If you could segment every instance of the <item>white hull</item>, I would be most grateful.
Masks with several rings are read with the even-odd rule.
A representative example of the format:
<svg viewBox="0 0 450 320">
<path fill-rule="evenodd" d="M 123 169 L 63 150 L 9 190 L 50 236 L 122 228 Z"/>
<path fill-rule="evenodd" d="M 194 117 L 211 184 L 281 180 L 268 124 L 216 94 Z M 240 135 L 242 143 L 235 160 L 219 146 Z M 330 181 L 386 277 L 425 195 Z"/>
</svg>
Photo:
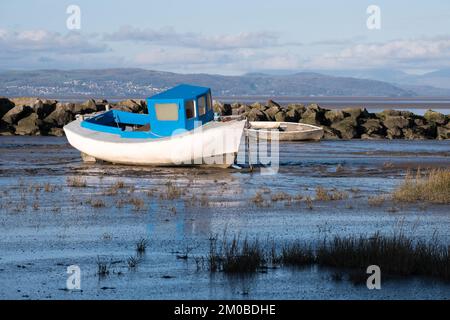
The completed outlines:
<svg viewBox="0 0 450 320">
<path fill-rule="evenodd" d="M 245 121 L 210 122 L 193 130 L 170 137 L 155 139 L 122 138 L 118 135 L 96 131 L 81 127 L 81 120 L 77 119 L 64 127 L 67 139 L 72 146 L 81 151 L 85 159 L 98 160 L 121 164 L 142 165 L 209 165 L 221 167 L 228 167 L 233 164 L 239 148 Z"/>
<path fill-rule="evenodd" d="M 260 139 L 271 140 L 273 135 L 274 139 L 277 139 L 281 141 L 289 141 L 318 140 L 322 138 L 324 132 L 322 128 L 317 126 L 302 123 L 284 122 L 256 121 L 250 123 L 250 128 L 245 129 L 246 135 Z M 278 131 L 281 127 L 282 131 Z M 272 134 L 273 130 L 277 130 Z"/>
</svg>

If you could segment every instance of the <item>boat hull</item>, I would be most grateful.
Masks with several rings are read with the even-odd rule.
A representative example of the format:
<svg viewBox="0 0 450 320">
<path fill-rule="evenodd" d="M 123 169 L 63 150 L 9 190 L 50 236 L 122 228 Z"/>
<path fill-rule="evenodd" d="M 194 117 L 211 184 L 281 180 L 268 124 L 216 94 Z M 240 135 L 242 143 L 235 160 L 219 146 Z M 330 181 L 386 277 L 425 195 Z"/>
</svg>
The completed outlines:
<svg viewBox="0 0 450 320">
<path fill-rule="evenodd" d="M 168 137 L 148 139 L 138 138 L 122 138 L 117 135 L 88 129 L 81 126 L 81 120 L 77 119 L 64 127 L 65 134 L 70 144 L 81 152 L 86 161 L 102 160 L 108 162 L 120 164 L 135 165 L 173 166 L 178 165 L 186 166 L 195 165 L 207 165 L 217 167 L 229 167 L 234 163 L 239 147 L 244 127 L 246 121 L 210 122 L 193 130 Z"/>
<path fill-rule="evenodd" d="M 258 121 L 249 122 L 250 127 L 245 130 L 246 135 L 253 138 L 265 140 L 269 140 L 276 139 L 280 141 L 306 141 L 310 140 L 317 141 L 323 137 L 324 130 L 320 127 L 302 123 L 284 122 Z M 285 128 L 285 131 L 278 131 L 279 127 Z"/>
</svg>

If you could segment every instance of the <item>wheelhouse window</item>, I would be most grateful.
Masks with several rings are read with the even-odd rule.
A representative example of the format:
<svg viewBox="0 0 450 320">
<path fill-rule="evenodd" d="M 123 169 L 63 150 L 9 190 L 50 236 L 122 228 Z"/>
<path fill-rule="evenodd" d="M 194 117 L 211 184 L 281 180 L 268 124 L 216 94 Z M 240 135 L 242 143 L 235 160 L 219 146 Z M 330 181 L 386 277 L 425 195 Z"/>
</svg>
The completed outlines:
<svg viewBox="0 0 450 320">
<path fill-rule="evenodd" d="M 178 104 L 176 103 L 156 103 L 155 106 L 156 116 L 158 120 L 163 121 L 178 121 L 178 116 L 179 118 L 178 111 Z"/>
<path fill-rule="evenodd" d="M 210 111 L 212 108 L 212 101 L 211 94 L 209 91 L 207 94 L 206 104 L 207 102 L 207 108 L 206 106 L 207 111 Z"/>
<path fill-rule="evenodd" d="M 195 116 L 195 105 L 194 100 L 188 100 L 186 101 L 185 102 L 185 106 L 186 118 L 189 119 L 194 118 Z"/>
<path fill-rule="evenodd" d="M 205 114 L 206 112 L 206 97 L 204 96 L 202 96 L 197 99 L 197 100 L 199 116 L 201 116 Z"/>
</svg>

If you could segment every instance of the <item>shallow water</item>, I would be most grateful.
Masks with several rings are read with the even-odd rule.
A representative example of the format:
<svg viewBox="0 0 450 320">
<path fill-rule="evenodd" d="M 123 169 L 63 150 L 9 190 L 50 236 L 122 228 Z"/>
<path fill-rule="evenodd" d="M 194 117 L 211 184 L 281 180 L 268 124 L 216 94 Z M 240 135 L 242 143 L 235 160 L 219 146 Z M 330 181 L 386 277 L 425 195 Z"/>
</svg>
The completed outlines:
<svg viewBox="0 0 450 320">
<path fill-rule="evenodd" d="M 360 285 L 353 285 L 349 280 L 331 281 L 333 270 L 310 267 L 302 269 L 281 268 L 245 277 L 235 277 L 219 273 L 211 274 L 203 268 L 198 268 L 194 258 L 207 255 L 210 235 L 240 235 L 263 240 L 270 238 L 278 245 L 299 239 L 314 243 L 333 235 L 370 235 L 378 231 L 388 235 L 402 231 L 415 239 L 436 240 L 446 244 L 450 243 L 450 211 L 447 205 L 385 203 L 371 207 L 367 197 L 390 192 L 399 183 L 408 169 L 431 167 L 448 167 L 450 163 L 450 141 L 324 141 L 317 143 L 287 143 L 280 145 L 280 167 L 276 175 L 261 175 L 258 167 L 251 173 L 245 171 L 193 168 L 161 168 L 118 166 L 102 164 L 88 165 L 81 162 L 77 151 L 69 147 L 65 138 L 45 137 L 2 137 L 0 141 L 0 298 L 77 299 L 121 299 L 125 298 L 150 299 L 373 299 L 450 299 L 450 285 L 428 278 L 383 280 L 381 291 L 371 291 Z M 270 202 L 270 194 L 264 194 L 269 204 L 265 207 L 256 206 L 251 200 L 257 191 L 285 192 L 291 195 L 313 196 L 317 186 L 348 192 L 348 199 L 330 202 L 314 201 L 312 210 L 303 202 Z M 80 266 L 82 291 L 66 291 L 66 267 L 73 264 Z M 135 271 L 128 268 L 126 260 L 135 254 L 135 243 L 141 238 L 149 238 L 149 247 Z M 169 200 L 162 198 L 169 182 L 188 191 L 185 195 Z M 112 262 L 109 276 L 99 277 L 96 273 L 98 258 Z M 87 187 L 77 188 L 68 186 L 66 179 L 76 175 L 86 179 Z M 114 195 L 104 194 L 119 180 L 126 185 Z M 131 198 L 142 199 L 142 207 L 120 202 Z M 94 208 L 88 203 L 91 199 L 104 201 L 104 207 Z M 46 182 L 55 189 L 46 191 L 43 187 Z M 188 260 L 176 258 L 187 253 Z"/>
</svg>

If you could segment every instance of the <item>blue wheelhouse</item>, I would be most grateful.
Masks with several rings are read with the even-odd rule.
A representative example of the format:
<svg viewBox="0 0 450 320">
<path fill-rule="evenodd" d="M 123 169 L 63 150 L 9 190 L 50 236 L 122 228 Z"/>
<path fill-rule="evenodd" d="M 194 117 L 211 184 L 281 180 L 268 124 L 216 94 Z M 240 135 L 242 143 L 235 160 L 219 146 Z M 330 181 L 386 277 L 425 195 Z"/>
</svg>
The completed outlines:
<svg viewBox="0 0 450 320">
<path fill-rule="evenodd" d="M 116 110 L 111 110 L 85 120 L 81 124 L 82 127 L 96 131 L 110 133 L 119 135 L 124 138 L 159 138 L 168 137 L 174 134 L 192 130 L 197 126 L 203 125 L 213 120 L 214 114 L 210 88 L 182 84 L 168 90 L 147 98 L 148 114 L 137 114 Z"/>
</svg>

